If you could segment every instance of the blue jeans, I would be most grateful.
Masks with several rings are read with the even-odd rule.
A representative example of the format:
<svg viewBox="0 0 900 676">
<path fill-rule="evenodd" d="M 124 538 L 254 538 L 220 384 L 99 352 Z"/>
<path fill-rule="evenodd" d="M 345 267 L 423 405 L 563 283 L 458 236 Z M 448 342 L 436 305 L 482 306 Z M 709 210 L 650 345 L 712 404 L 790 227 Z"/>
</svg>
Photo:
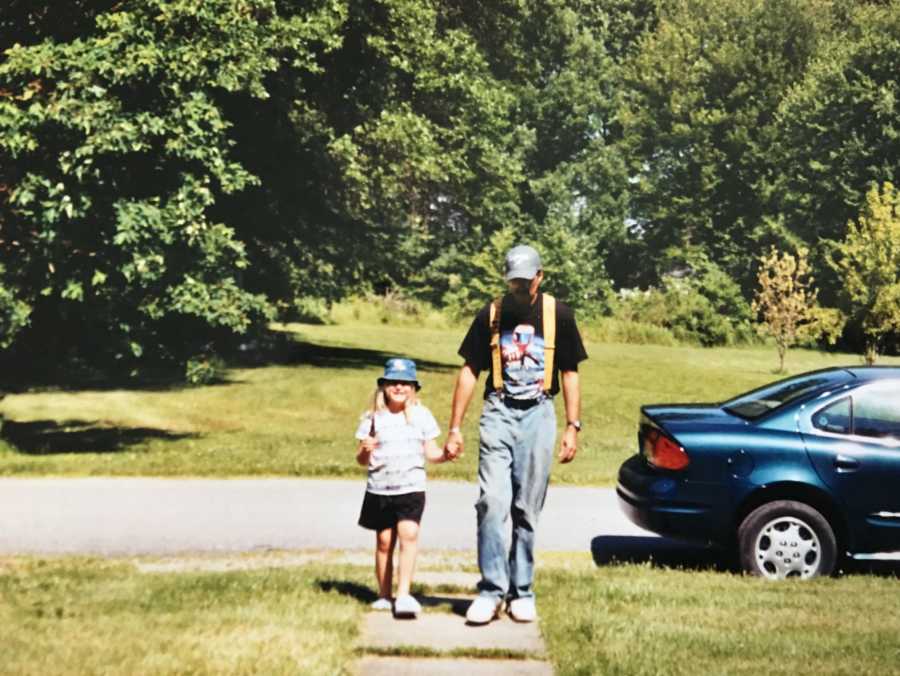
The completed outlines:
<svg viewBox="0 0 900 676">
<path fill-rule="evenodd" d="M 482 578 L 478 586 L 480 594 L 501 598 L 534 597 L 532 587 L 534 571 L 533 552 L 536 526 L 546 497 L 556 435 L 556 421 L 552 400 L 548 398 L 533 407 L 524 410 L 508 407 L 499 396 L 491 394 L 485 402 L 480 422 L 479 476 L 480 496 L 476 504 L 478 531 L 478 561 Z M 512 539 L 508 549 L 506 542 L 506 528 L 512 516 Z"/>
</svg>

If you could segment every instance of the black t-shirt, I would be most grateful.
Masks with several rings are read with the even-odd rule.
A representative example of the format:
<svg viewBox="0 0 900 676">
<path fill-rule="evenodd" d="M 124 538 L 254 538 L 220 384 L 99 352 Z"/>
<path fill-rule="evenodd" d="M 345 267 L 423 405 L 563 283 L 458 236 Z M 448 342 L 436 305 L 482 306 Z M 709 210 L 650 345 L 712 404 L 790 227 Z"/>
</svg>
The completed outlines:
<svg viewBox="0 0 900 676">
<path fill-rule="evenodd" d="M 535 302 L 526 309 L 517 307 L 509 293 L 503 297 L 501 309 L 500 340 L 504 395 L 518 399 L 531 399 L 539 397 L 543 390 L 544 368 L 544 350 L 542 301 L 543 295 L 539 293 Z M 553 374 L 550 395 L 560 392 L 558 371 L 577 371 L 578 363 L 588 358 L 575 321 L 574 312 L 565 304 L 556 299 L 556 333 Z M 475 317 L 457 353 L 478 373 L 487 369 L 488 375 L 485 391 L 485 398 L 493 391 L 490 339 L 490 302 Z"/>
</svg>

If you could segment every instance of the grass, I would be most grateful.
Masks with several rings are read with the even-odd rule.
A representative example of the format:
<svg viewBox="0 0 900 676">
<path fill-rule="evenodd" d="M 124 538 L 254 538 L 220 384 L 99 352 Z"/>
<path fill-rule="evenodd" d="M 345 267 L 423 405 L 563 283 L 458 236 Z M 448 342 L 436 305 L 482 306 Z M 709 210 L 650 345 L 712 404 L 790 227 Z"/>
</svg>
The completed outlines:
<svg viewBox="0 0 900 676">
<path fill-rule="evenodd" d="M 446 427 L 453 384 L 461 360 L 455 355 L 465 328 L 435 326 L 433 322 L 388 324 L 346 316 L 336 325 L 293 325 L 281 327 L 297 341 L 292 353 L 278 363 L 229 370 L 224 383 L 202 387 L 165 389 L 37 391 L 8 396 L 0 405 L 7 421 L 0 447 L 0 476 L 150 475 L 155 476 L 293 476 L 362 477 L 363 470 L 355 464 L 352 437 L 360 413 L 365 409 L 386 357 L 404 353 L 419 361 L 423 400 Z M 556 483 L 611 485 L 620 462 L 633 452 L 638 407 L 644 403 L 717 401 L 774 379 L 775 353 L 772 348 L 712 349 L 692 347 L 604 343 L 591 340 L 592 328 L 585 329 L 589 360 L 582 365 L 584 431 L 580 436 L 580 455 L 573 464 L 556 466 L 552 480 Z M 431 478 L 474 480 L 477 456 L 477 424 L 483 375 L 464 427 L 467 452 L 459 462 L 430 467 Z M 795 350 L 787 358 L 791 374 L 827 366 L 861 363 L 858 356 Z M 558 396 L 557 409 L 562 419 L 562 400 Z M 883 363 L 900 363 L 899 359 L 884 358 Z"/>
<path fill-rule="evenodd" d="M 173 673 L 296 674 L 347 674 L 354 658 L 353 645 L 366 603 L 345 592 L 364 578 L 362 569 L 314 566 L 221 573 L 141 574 L 126 562 L 71 558 L 55 559 L 12 558 L 0 560 L 0 663 L 0 671 L 7 674 L 169 674 Z"/>
<path fill-rule="evenodd" d="M 900 619 L 895 608 L 900 597 L 896 579 L 855 574 L 840 578 L 772 583 L 761 579 L 709 571 L 664 569 L 635 564 L 598 568 L 587 560 L 578 566 L 539 569 L 537 581 L 542 630 L 557 674 L 799 674 L 900 674 Z"/>
<path fill-rule="evenodd" d="M 191 570 L 152 574 L 138 572 L 139 561 L 65 558 L 0 557 L 0 672 L 15 674 L 141 673 L 350 674 L 361 653 L 356 643 L 367 603 L 374 598 L 370 566 L 345 564 L 327 553 L 312 562 L 284 567 L 268 554 L 260 556 L 275 567 L 257 568 L 251 555 L 235 558 L 236 570 L 217 572 Z M 556 554 L 539 556 L 537 583 L 540 625 L 554 669 L 561 676 L 580 674 L 900 674 L 900 620 L 896 577 L 851 574 L 839 578 L 775 583 L 713 570 L 655 567 L 648 564 L 595 565 L 588 554 Z M 366 654 L 434 656 L 427 647 L 399 647 Z M 455 651 L 454 656 L 505 659 L 522 655 L 495 651 Z M 423 567 L 443 563 L 426 553 Z"/>
</svg>

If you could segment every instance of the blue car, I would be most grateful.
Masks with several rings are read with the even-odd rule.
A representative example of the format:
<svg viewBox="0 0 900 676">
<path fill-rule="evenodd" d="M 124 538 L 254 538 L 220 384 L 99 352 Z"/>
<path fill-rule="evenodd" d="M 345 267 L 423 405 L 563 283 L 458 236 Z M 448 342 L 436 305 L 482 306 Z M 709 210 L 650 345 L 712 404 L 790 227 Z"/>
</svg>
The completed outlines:
<svg viewBox="0 0 900 676">
<path fill-rule="evenodd" d="M 741 568 L 752 574 L 778 579 L 789 577 L 808 578 L 832 574 L 842 555 L 900 550 L 900 367 L 847 367 L 815 371 L 779 381 L 720 404 L 654 405 L 642 406 L 638 434 L 638 453 L 625 461 L 619 470 L 617 492 L 621 509 L 637 526 L 671 537 L 736 546 Z"/>
</svg>

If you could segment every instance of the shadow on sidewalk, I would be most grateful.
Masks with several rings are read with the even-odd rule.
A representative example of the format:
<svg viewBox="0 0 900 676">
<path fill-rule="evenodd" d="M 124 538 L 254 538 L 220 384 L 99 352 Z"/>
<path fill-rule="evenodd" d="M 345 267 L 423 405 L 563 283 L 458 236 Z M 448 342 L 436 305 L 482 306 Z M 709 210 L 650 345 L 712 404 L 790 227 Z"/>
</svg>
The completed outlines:
<svg viewBox="0 0 900 676">
<path fill-rule="evenodd" d="M 721 548 L 659 537 L 645 536 L 597 536 L 591 540 L 591 552 L 596 566 L 612 565 L 618 563 L 649 563 L 655 567 L 701 570 L 733 571 L 735 563 L 731 554 L 727 551 Z"/>
<path fill-rule="evenodd" d="M 353 598 L 362 603 L 370 604 L 377 599 L 377 594 L 369 587 L 353 582 L 338 580 L 318 580 L 316 584 L 321 591 L 328 592 L 336 592 Z M 463 598 L 452 596 L 433 595 L 422 593 L 420 588 L 413 584 L 413 594 L 424 608 L 433 608 L 448 607 L 449 611 L 455 615 L 464 617 L 471 599 L 469 596 Z"/>
</svg>

